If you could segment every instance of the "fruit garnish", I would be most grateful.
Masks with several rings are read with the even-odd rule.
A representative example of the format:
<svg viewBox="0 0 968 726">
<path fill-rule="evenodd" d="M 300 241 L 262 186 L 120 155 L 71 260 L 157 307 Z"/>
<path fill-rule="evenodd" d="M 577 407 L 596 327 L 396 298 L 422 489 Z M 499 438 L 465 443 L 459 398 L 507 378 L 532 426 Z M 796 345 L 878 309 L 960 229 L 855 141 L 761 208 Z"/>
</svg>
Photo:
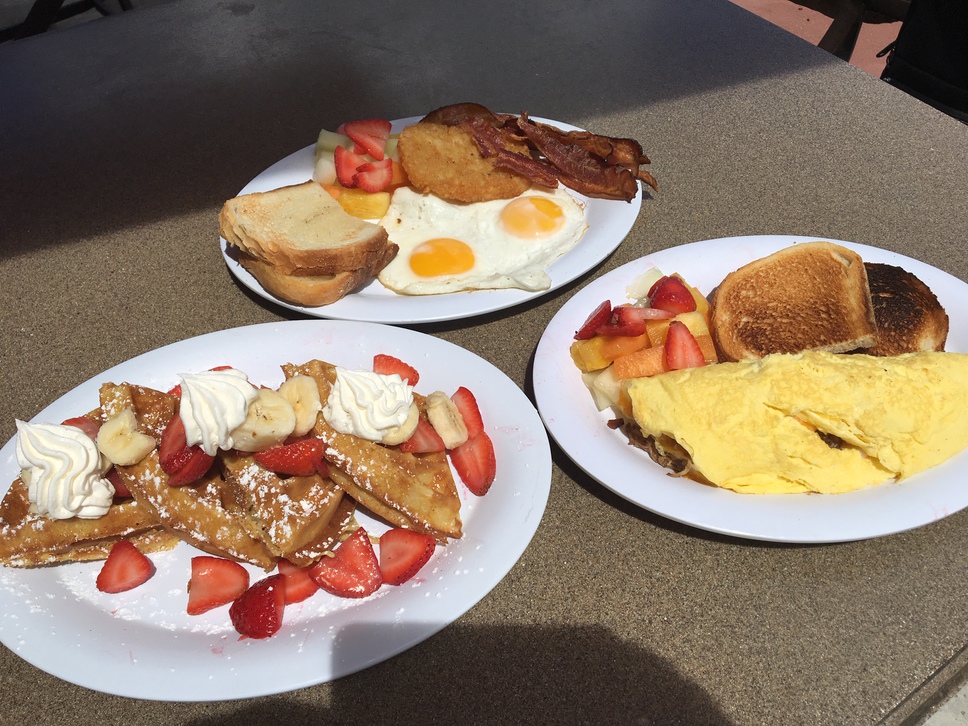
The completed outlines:
<svg viewBox="0 0 968 726">
<path fill-rule="evenodd" d="M 627 305 L 622 305 L 612 308 L 610 319 L 595 331 L 600 335 L 625 336 L 634 337 L 646 333 L 646 323 L 647 315 L 644 308 L 640 308 Z"/>
<path fill-rule="evenodd" d="M 309 567 L 300 567 L 285 559 L 281 559 L 278 564 L 278 572 L 285 578 L 285 604 L 288 605 L 303 601 L 311 596 L 319 590 L 319 586 L 310 576 Z"/>
<path fill-rule="evenodd" d="M 379 562 L 366 530 L 360 527 L 336 548 L 333 557 L 324 557 L 310 567 L 310 577 L 323 589 L 332 594 L 343 597 L 362 598 L 374 593 L 383 582 Z"/>
<path fill-rule="evenodd" d="M 188 593 L 187 614 L 197 615 L 235 601 L 249 588 L 249 572 L 240 563 L 214 556 L 204 555 L 191 558 L 191 576 L 188 585 Z"/>
<path fill-rule="evenodd" d="M 690 290 L 682 280 L 675 276 L 663 276 L 651 288 L 648 295 L 651 307 L 677 314 L 688 312 L 696 310 L 696 302 Z"/>
<path fill-rule="evenodd" d="M 182 486 L 198 481 L 211 467 L 215 457 L 206 454 L 198 445 L 188 446 L 185 427 L 180 415 L 176 413 L 164 430 L 159 446 L 159 462 L 162 470 L 169 474 L 168 485 L 173 486 Z"/>
<path fill-rule="evenodd" d="M 416 386 L 419 380 L 419 375 L 415 368 L 393 356 L 385 354 L 376 354 L 373 359 L 373 372 L 383 375 L 390 375 L 397 374 L 411 386 Z"/>
<path fill-rule="evenodd" d="M 695 338 L 686 325 L 674 319 L 670 324 L 665 344 L 665 364 L 670 371 L 702 366 L 707 363 L 703 352 Z"/>
<path fill-rule="evenodd" d="M 369 162 L 366 158 L 342 147 L 337 147 L 334 152 L 334 161 L 336 168 L 337 178 L 340 184 L 345 187 L 356 187 L 355 178 L 358 168 Z"/>
<path fill-rule="evenodd" d="M 409 453 L 426 453 L 447 451 L 443 440 L 430 423 L 422 417 L 418 422 L 417 427 L 411 437 L 399 445 L 400 450 Z"/>
<path fill-rule="evenodd" d="M 325 444 L 321 439 L 309 438 L 287 444 L 275 446 L 253 454 L 254 459 L 265 468 L 280 475 L 293 476 L 310 476 L 317 473 L 328 477 L 328 468 L 324 458 Z"/>
<path fill-rule="evenodd" d="M 472 438 L 484 431 L 484 425 L 480 410 L 475 397 L 471 391 L 465 387 L 460 386 L 451 397 L 462 417 L 467 430 L 468 438 Z"/>
<path fill-rule="evenodd" d="M 396 528 L 388 531 L 380 537 L 379 556 L 379 564 L 384 582 L 391 585 L 400 585 L 412 578 L 429 560 L 433 554 L 436 546 L 436 540 L 430 535 L 403 528 Z"/>
<path fill-rule="evenodd" d="M 66 426 L 70 426 L 81 429 L 85 433 L 93 440 L 96 440 L 98 431 L 100 427 L 99 423 L 85 416 L 78 416 L 63 421 L 61 425 Z"/>
<path fill-rule="evenodd" d="M 353 179 L 354 185 L 365 192 L 374 193 L 383 191 L 390 185 L 392 177 L 392 161 L 387 158 L 379 161 L 365 163 L 358 167 Z"/>
<path fill-rule="evenodd" d="M 496 462 L 495 453 L 492 441 L 486 433 L 481 432 L 450 452 L 451 460 L 458 474 L 463 482 L 474 495 L 481 496 L 487 493 L 496 475 Z"/>
<path fill-rule="evenodd" d="M 105 476 L 115 489 L 114 499 L 122 499 L 131 498 L 131 494 L 116 468 L 112 467 Z"/>
<path fill-rule="evenodd" d="M 98 590 L 107 593 L 117 593 L 130 590 L 146 582 L 152 576 L 153 568 L 151 561 L 128 540 L 119 540 L 112 547 L 96 579 L 96 586 Z"/>
<path fill-rule="evenodd" d="M 390 135 L 391 123 L 383 119 L 364 119 L 342 123 L 338 131 L 351 139 L 354 143 L 363 148 L 365 152 L 378 161 L 383 160 L 387 141 Z"/>
<path fill-rule="evenodd" d="M 582 340 L 589 339 L 595 336 L 599 328 L 610 320 L 611 316 L 611 302 L 606 300 L 593 310 L 581 327 L 576 332 L 574 336 L 575 340 Z"/>
<path fill-rule="evenodd" d="M 281 628 L 285 604 L 285 578 L 277 573 L 259 581 L 247 589 L 230 607 L 229 614 L 234 627 L 244 638 L 264 639 L 273 635 Z"/>
</svg>

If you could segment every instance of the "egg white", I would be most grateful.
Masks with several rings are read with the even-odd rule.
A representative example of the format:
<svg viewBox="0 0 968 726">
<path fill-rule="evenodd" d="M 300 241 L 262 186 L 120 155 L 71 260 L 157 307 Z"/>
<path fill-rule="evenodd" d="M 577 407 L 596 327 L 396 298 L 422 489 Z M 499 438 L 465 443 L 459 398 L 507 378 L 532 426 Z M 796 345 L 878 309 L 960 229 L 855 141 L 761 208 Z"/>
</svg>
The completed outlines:
<svg viewBox="0 0 968 726">
<path fill-rule="evenodd" d="M 394 192 L 389 209 L 380 223 L 387 230 L 390 241 L 398 245 L 399 253 L 380 273 L 378 279 L 384 286 L 401 294 L 422 295 L 481 289 L 518 288 L 530 291 L 547 290 L 552 282 L 545 268 L 576 244 L 587 228 L 584 216 L 584 205 L 561 188 L 552 191 L 530 190 L 516 198 L 532 196 L 550 199 L 562 210 L 561 225 L 554 231 L 533 236 L 517 236 L 509 232 L 501 221 L 501 212 L 512 200 L 499 200 L 468 204 L 450 203 L 432 195 L 419 194 L 408 187 L 401 187 Z M 421 277 L 411 269 L 410 260 L 413 250 L 426 241 L 440 238 L 450 238 L 462 241 L 473 250 L 474 265 L 464 272 Z"/>
</svg>

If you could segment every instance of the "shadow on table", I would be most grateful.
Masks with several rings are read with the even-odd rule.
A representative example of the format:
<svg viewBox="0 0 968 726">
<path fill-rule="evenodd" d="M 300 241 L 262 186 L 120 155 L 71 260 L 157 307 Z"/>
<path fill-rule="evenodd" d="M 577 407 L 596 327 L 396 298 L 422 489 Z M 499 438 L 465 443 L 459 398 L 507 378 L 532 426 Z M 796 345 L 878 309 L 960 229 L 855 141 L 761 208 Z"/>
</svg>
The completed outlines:
<svg viewBox="0 0 968 726">
<path fill-rule="evenodd" d="M 241 703 L 232 714 L 191 721 L 192 726 L 209 726 L 280 723 L 301 724 L 418 722 L 423 723 L 579 723 L 692 724 L 725 725 L 731 723 L 699 686 L 678 672 L 662 656 L 622 641 L 603 626 L 530 626 L 480 627 L 454 624 L 432 637 L 435 658 L 432 662 L 420 644 L 386 663 L 332 682 L 328 707 L 317 707 L 282 696 Z M 358 640 L 370 643 L 381 635 L 373 629 L 383 627 L 359 625 L 344 630 L 340 636 L 341 647 L 354 648 Z M 297 700 L 305 701 L 306 690 Z"/>
</svg>

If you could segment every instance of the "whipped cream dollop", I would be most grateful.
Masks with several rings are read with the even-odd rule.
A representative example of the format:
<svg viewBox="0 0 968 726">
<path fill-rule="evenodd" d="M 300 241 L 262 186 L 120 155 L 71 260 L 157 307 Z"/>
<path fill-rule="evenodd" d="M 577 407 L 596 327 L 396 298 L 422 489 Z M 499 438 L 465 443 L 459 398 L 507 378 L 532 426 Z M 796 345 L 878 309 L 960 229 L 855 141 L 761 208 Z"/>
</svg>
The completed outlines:
<svg viewBox="0 0 968 726">
<path fill-rule="evenodd" d="M 332 386 L 323 411 L 324 418 L 331 427 L 340 433 L 349 434 L 372 441 L 383 442 L 386 436 L 403 425 L 409 417 L 413 396 L 412 388 L 398 374 L 384 375 L 362 370 L 352 370 L 336 367 L 336 381 Z"/>
<path fill-rule="evenodd" d="M 188 446 L 199 445 L 205 453 L 214 456 L 219 449 L 230 449 L 235 447 L 230 434 L 245 421 L 250 404 L 258 397 L 258 390 L 249 382 L 245 372 L 230 368 L 222 370 L 181 375 L 181 398 L 179 414 L 184 424 Z"/>
<path fill-rule="evenodd" d="M 23 479 L 28 482 L 28 498 L 37 514 L 55 519 L 83 518 L 94 519 L 105 515 L 112 502 L 115 491 L 113 486 L 103 475 L 102 457 L 94 441 L 85 433 L 76 427 L 51 424 L 32 424 L 16 420 L 18 434 L 16 452 Z"/>
</svg>

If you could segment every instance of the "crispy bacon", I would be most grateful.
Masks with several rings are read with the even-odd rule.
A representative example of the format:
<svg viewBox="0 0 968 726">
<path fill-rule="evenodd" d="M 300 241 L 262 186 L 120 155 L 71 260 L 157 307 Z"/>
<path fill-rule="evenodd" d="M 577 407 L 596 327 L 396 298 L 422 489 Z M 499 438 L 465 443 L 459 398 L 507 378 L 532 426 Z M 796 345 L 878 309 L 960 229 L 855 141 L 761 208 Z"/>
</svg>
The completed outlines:
<svg viewBox="0 0 968 726">
<path fill-rule="evenodd" d="M 501 131 L 491 125 L 483 117 L 473 116 L 464 120 L 460 126 L 470 133 L 484 158 L 493 158 L 496 166 L 517 173 L 542 186 L 554 188 L 558 186 L 558 177 L 553 168 L 547 164 L 530 156 L 525 156 L 507 148 L 508 140 L 504 138 Z"/>
</svg>

